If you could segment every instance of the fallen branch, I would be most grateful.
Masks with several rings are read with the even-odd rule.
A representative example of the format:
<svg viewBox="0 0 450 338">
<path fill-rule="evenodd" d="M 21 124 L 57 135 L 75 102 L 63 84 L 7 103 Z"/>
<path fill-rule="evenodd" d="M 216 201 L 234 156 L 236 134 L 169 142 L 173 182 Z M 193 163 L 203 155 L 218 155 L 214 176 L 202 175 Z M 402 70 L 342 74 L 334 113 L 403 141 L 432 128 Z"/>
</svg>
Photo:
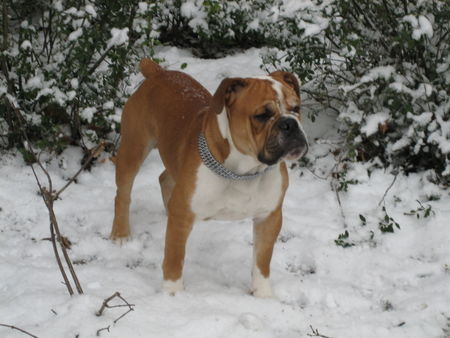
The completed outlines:
<svg viewBox="0 0 450 338">
<path fill-rule="evenodd" d="M 331 337 L 323 335 L 319 333 L 318 329 L 314 329 L 311 324 L 310 326 L 312 333 L 313 334 L 308 333 L 307 336 L 313 337 L 330 338 L 331 338 Z"/>
<path fill-rule="evenodd" d="M 12 330 L 16 330 L 21 332 L 29 336 L 34 338 L 38 338 L 38 336 L 36 336 L 22 329 L 15 326 L 6 324 L 1 324 L 0 322 L 0 326 L 12 329 Z"/>
<path fill-rule="evenodd" d="M 134 309 L 135 304 L 130 304 L 126 299 L 121 296 L 119 292 L 115 292 L 113 295 L 105 299 L 104 300 L 100 309 L 97 311 L 96 316 L 101 316 L 106 308 L 128 307 L 128 310 L 120 315 L 119 317 L 114 320 L 112 324 L 98 330 L 97 331 L 96 336 L 100 336 L 101 332 L 103 331 L 107 331 L 109 332 L 110 327 L 115 324 L 126 315 L 130 312 L 135 310 Z M 124 304 L 113 305 L 109 305 L 109 302 L 115 298 L 117 298 L 116 297 L 123 301 Z"/>
</svg>

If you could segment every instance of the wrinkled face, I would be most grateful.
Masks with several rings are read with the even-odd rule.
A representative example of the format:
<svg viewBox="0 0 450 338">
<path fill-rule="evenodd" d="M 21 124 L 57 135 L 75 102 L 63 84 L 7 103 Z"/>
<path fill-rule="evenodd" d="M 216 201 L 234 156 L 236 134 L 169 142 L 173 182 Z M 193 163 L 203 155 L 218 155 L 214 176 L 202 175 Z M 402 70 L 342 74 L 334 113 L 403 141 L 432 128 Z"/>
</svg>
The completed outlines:
<svg viewBox="0 0 450 338">
<path fill-rule="evenodd" d="M 232 79 L 225 79 L 222 83 L 214 96 L 214 100 L 221 100 L 226 111 L 233 142 L 238 150 L 243 153 L 255 157 L 262 163 L 272 165 L 283 159 L 294 160 L 306 154 L 308 147 L 307 140 L 300 121 L 300 106 L 299 83 L 295 76 L 286 72 L 275 72 L 267 76 L 258 78 Z M 222 111 L 220 104 L 215 108 Z"/>
</svg>

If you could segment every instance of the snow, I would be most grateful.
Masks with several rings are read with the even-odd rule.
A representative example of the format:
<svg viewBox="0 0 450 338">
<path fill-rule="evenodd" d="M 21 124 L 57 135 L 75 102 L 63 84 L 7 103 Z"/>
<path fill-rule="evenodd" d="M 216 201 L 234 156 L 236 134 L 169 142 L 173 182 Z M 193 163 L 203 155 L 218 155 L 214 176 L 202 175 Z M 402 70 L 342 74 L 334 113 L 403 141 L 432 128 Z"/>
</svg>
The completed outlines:
<svg viewBox="0 0 450 338">
<path fill-rule="evenodd" d="M 25 40 L 21 43 L 20 48 L 23 50 L 31 49 L 32 47 L 31 42 L 29 40 Z"/>
<path fill-rule="evenodd" d="M 102 157 L 91 170 L 83 172 L 55 203 L 55 210 L 62 232 L 73 244 L 69 252 L 84 290 L 85 295 L 69 297 L 60 276 L 49 240 L 48 213 L 37 190 L 32 172 L 19 155 L 3 154 L 0 158 L 0 322 L 14 325 L 41 337 L 95 337 L 98 329 L 111 325 L 110 332 L 102 332 L 103 337 L 307 337 L 311 333 L 310 325 L 323 335 L 335 337 L 448 337 L 450 310 L 450 260 L 449 193 L 430 183 L 426 173 L 398 177 L 385 198 L 386 210 L 402 227 L 393 234 L 381 234 L 377 225 L 383 215 L 378 204 L 394 178 L 388 171 L 376 170 L 369 175 L 365 164 L 353 164 L 347 177 L 362 182 L 348 185 L 348 191 L 340 193 L 346 228 L 334 192 L 330 189 L 331 171 L 335 163 L 332 153 L 332 142 L 319 141 L 333 131 L 332 120 L 312 124 L 307 121 L 305 129 L 310 134 L 312 169 L 290 169 L 290 183 L 283 209 L 284 225 L 274 251 L 271 278 L 276 299 L 257 299 L 249 294 L 252 259 L 252 229 L 250 220 L 231 222 L 210 221 L 197 223 L 189 240 L 184 275 L 186 290 L 174 296 L 163 294 L 161 267 L 166 219 L 158 182 L 163 166 L 157 152 L 151 152 L 135 181 L 131 211 L 132 239 L 119 247 L 108 239 L 112 221 L 115 190 L 113 163 Z M 176 48 L 162 48 L 156 56 L 166 60 L 164 65 L 178 70 L 187 62 L 186 70 L 213 92 L 224 76 L 260 76 L 259 50 L 253 49 L 244 53 L 215 60 L 198 60 L 187 52 Z M 56 159 L 45 162 L 56 188 L 63 186 L 68 178 L 78 170 L 82 155 L 79 149 L 69 147 Z M 136 308 L 113 326 L 111 322 L 123 313 L 123 308 L 107 309 L 102 317 L 94 316 L 103 300 L 118 291 Z M 427 218 L 404 215 L 420 206 L 416 201 L 431 206 L 434 213 Z M 335 245 L 334 240 L 347 229 L 355 245 L 345 249 Z M 19 332 L 0 327 L 0 337 L 24 337 Z M 361 227 L 360 214 L 366 218 L 367 224 Z M 135 87 L 143 77 L 135 77 Z"/>
<path fill-rule="evenodd" d="M 110 48 L 114 46 L 118 46 L 128 42 L 128 33 L 129 29 L 127 28 L 120 29 L 116 28 L 112 28 L 111 30 L 111 34 L 112 36 L 110 40 L 108 40 L 107 47 Z"/>
<path fill-rule="evenodd" d="M 425 36 L 431 39 L 433 35 L 433 30 L 431 22 L 424 16 L 420 15 L 418 18 L 418 27 L 414 29 L 412 35 L 413 39 L 418 40 L 419 40 L 421 36 Z"/>
<path fill-rule="evenodd" d="M 147 11 L 148 9 L 148 4 L 145 2 L 140 2 L 138 3 L 139 11 L 143 13 Z"/>
<path fill-rule="evenodd" d="M 95 9 L 92 5 L 88 4 L 85 7 L 85 11 L 90 15 L 95 18 L 97 17 L 97 13 Z"/>
<path fill-rule="evenodd" d="M 69 41 L 73 41 L 78 39 L 83 33 L 83 29 L 81 28 L 79 28 L 69 34 L 68 39 Z"/>
<path fill-rule="evenodd" d="M 392 75 L 395 71 L 395 68 L 392 66 L 378 66 L 380 67 L 375 67 L 371 69 L 368 73 L 361 78 L 360 82 L 362 83 L 371 82 L 377 79 L 382 78 L 387 81 Z"/>
<path fill-rule="evenodd" d="M 349 92 L 354 90 L 363 84 L 366 83 L 372 82 L 378 79 L 382 79 L 387 80 L 395 73 L 395 68 L 392 66 L 378 66 L 380 67 L 375 67 L 371 69 L 363 76 L 361 78 L 358 82 L 352 85 L 342 85 L 339 89 L 343 90 L 345 95 L 348 91 Z M 397 90 L 399 86 L 407 88 L 401 83 L 400 83 L 393 88 Z"/>
<path fill-rule="evenodd" d="M 81 117 L 86 120 L 90 123 L 91 122 L 94 115 L 96 111 L 96 108 L 94 107 L 87 107 L 82 110 L 80 114 Z"/>
<path fill-rule="evenodd" d="M 204 10 L 202 6 L 198 1 L 190 0 L 183 2 L 180 9 L 181 15 L 191 20 L 188 23 L 191 28 L 196 29 L 199 27 L 204 29 L 208 29 L 208 25 L 206 21 L 207 15 Z"/>
<path fill-rule="evenodd" d="M 28 80 L 24 85 L 24 88 L 28 89 L 32 89 L 41 88 L 42 84 L 45 82 L 42 75 L 40 74 L 35 76 L 34 76 L 29 79 Z"/>
<path fill-rule="evenodd" d="M 407 94 L 411 96 L 413 100 L 413 102 L 419 98 L 423 97 L 423 96 L 427 97 L 431 95 L 433 91 L 433 87 L 429 84 L 427 83 L 423 83 L 419 84 L 418 88 L 414 90 L 410 88 L 403 83 L 399 81 L 388 84 L 390 85 L 389 86 L 389 87 L 398 92 Z"/>
<path fill-rule="evenodd" d="M 367 117 L 365 122 L 361 128 L 361 132 L 366 134 L 368 136 L 372 135 L 378 131 L 379 125 L 385 123 L 390 117 L 388 112 L 378 112 L 367 116 Z"/>
<path fill-rule="evenodd" d="M 403 22 L 408 22 L 412 27 L 413 29 L 412 34 L 412 38 L 415 40 L 419 40 L 422 36 L 426 36 L 430 40 L 433 36 L 433 29 L 432 24 L 428 18 L 422 15 L 421 14 L 418 18 L 412 15 L 408 15 L 403 18 Z"/>
<path fill-rule="evenodd" d="M 75 89 L 77 89 L 79 86 L 79 82 L 77 78 L 72 78 L 70 81 L 71 87 Z"/>
</svg>

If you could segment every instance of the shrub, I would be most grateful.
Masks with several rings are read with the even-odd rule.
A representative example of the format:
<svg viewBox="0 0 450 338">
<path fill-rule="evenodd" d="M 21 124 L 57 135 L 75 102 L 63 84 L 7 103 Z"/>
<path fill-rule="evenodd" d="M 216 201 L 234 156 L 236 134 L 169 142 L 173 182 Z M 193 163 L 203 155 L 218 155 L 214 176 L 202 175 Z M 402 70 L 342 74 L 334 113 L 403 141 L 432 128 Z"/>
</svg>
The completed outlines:
<svg viewBox="0 0 450 338">
<path fill-rule="evenodd" d="M 166 42 L 173 45 L 190 48 L 200 57 L 216 57 L 242 49 L 253 47 L 260 47 L 268 43 L 264 26 L 260 22 L 265 22 L 270 14 L 270 8 L 274 5 L 275 0 L 222 1 L 218 0 L 192 0 L 188 1 L 170 0 L 160 4 L 157 19 L 161 42 Z"/>
<path fill-rule="evenodd" d="M 31 140 L 38 146 L 56 152 L 61 152 L 68 143 L 88 147 L 91 141 L 97 142 L 117 127 L 115 108 L 121 108 L 127 95 L 126 88 L 128 75 L 135 70 L 139 54 L 151 54 L 155 36 L 150 23 L 155 7 L 151 4 L 130 0 L 106 1 L 74 0 L 42 1 L 30 3 L 23 1 L 3 1 L 4 24 L 3 45 L 1 56 L 3 77 L 0 81 L 0 93 L 5 99 L 0 106 L 0 131 L 4 135 L 3 146 L 21 148 L 21 129 L 11 105 L 13 101 L 22 111 L 23 123 Z"/>
<path fill-rule="evenodd" d="M 312 8 L 284 19 L 288 32 L 277 46 L 282 52 L 266 55 L 266 62 L 278 66 L 287 64 L 287 68 L 296 72 L 307 82 L 303 90 L 318 103 L 315 113 L 330 107 L 338 112 L 338 119 L 342 121 L 341 130 L 347 140 L 347 156 L 352 159 L 367 160 L 403 168 L 406 172 L 431 169 L 448 182 L 450 177 L 450 90 L 449 54 L 450 28 L 450 2 L 440 0 L 425 1 L 401 0 L 370 0 L 356 1 L 336 0 L 332 2 L 316 1 Z"/>
</svg>

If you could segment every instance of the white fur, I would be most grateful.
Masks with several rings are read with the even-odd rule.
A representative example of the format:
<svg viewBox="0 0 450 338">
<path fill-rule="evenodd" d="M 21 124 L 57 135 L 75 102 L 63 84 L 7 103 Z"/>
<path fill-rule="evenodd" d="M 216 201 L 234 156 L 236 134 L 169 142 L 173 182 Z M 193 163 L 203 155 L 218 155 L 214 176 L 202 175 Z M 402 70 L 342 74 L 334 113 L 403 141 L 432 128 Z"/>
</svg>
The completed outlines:
<svg viewBox="0 0 450 338">
<path fill-rule="evenodd" d="M 286 114 L 297 122 L 298 126 L 301 131 L 305 136 L 306 138 L 306 134 L 298 117 L 287 111 L 286 107 L 284 104 L 284 96 L 281 89 L 282 88 L 282 84 L 269 76 L 265 77 L 261 77 L 263 78 L 272 81 L 272 86 L 275 91 L 277 94 L 279 101 L 279 108 L 282 115 Z M 300 86 L 301 81 L 295 73 L 294 72 L 294 75 L 298 81 Z M 296 104 L 296 102 L 286 102 L 291 106 L 292 106 Z"/>
<path fill-rule="evenodd" d="M 228 123 L 228 119 L 225 107 L 217 117 L 217 120 L 219 128 L 221 134 L 224 138 L 228 138 L 228 127 L 229 129 Z"/>
<path fill-rule="evenodd" d="M 236 181 L 223 178 L 216 175 L 202 163 L 199 167 L 197 173 L 197 180 L 195 189 L 191 203 L 191 208 L 195 215 L 197 220 L 213 219 L 226 220 L 236 220 L 251 217 L 265 217 L 276 208 L 281 197 L 282 189 L 282 178 L 279 164 L 274 168 L 268 170 L 265 174 L 253 179 L 249 180 Z M 224 138 L 227 139 L 230 145 L 230 153 L 224 162 L 224 166 L 238 174 L 248 174 L 263 170 L 267 167 L 255 158 L 251 156 L 240 153 L 235 146 L 230 133 L 228 122 L 225 110 L 218 117 L 219 128 Z"/>
<path fill-rule="evenodd" d="M 215 174 L 202 163 L 198 169 L 196 186 L 191 203 L 192 210 L 196 216 L 197 220 L 215 219 L 222 220 L 237 220 L 252 217 L 264 218 L 276 208 L 279 202 L 282 191 L 282 178 L 279 165 L 269 171 L 265 174 L 251 180 L 245 181 L 236 181 L 227 179 L 220 177 Z"/>
<path fill-rule="evenodd" d="M 181 280 L 181 278 L 176 281 L 166 280 L 163 281 L 163 288 L 164 292 L 168 293 L 171 295 L 173 295 L 180 291 L 184 290 L 182 278 Z"/>
<path fill-rule="evenodd" d="M 255 264 L 252 271 L 252 292 L 255 297 L 264 298 L 274 297 L 273 296 L 272 290 L 269 278 L 264 277 L 261 273 L 259 269 Z"/>
<path fill-rule="evenodd" d="M 277 94 L 278 100 L 280 103 L 283 102 L 284 94 L 283 96 L 282 87 L 282 83 L 267 75 L 268 76 L 261 76 L 255 77 L 258 79 L 271 81 L 272 87 Z M 283 114 L 285 111 L 285 109 L 283 109 L 282 112 Z"/>
</svg>

